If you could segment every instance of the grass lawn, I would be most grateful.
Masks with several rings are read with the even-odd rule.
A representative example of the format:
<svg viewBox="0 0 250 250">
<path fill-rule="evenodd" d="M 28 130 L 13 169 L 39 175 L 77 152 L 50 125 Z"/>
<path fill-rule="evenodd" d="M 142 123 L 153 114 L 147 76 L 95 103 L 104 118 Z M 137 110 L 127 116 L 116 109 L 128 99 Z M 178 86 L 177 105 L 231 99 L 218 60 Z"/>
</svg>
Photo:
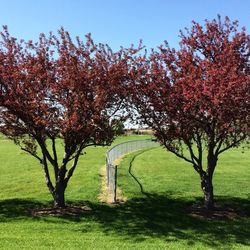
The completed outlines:
<svg viewBox="0 0 250 250">
<path fill-rule="evenodd" d="M 160 148 L 136 152 L 126 156 L 119 166 L 118 175 L 118 184 L 128 201 L 124 204 L 110 205 L 99 203 L 97 198 L 100 192 L 100 171 L 105 162 L 105 154 L 108 148 L 88 148 L 85 155 L 81 157 L 75 173 L 70 182 L 66 192 L 66 201 L 88 206 L 93 209 L 82 216 L 63 216 L 59 217 L 47 216 L 31 216 L 29 209 L 50 204 L 51 198 L 45 185 L 43 173 L 37 161 L 30 156 L 20 151 L 18 147 L 8 140 L 0 139 L 0 146 L 0 249 L 250 249 L 250 156 L 249 151 L 242 154 L 240 149 L 236 149 L 223 154 L 215 171 L 214 184 L 215 197 L 218 205 L 223 206 L 228 205 L 233 208 L 242 210 L 247 216 L 242 218 L 229 221 L 221 220 L 210 221 L 192 217 L 186 213 L 186 207 L 201 200 L 201 194 L 198 176 L 189 165 Z M 126 140 L 143 139 L 148 136 L 119 137 L 114 143 L 119 143 Z"/>
</svg>

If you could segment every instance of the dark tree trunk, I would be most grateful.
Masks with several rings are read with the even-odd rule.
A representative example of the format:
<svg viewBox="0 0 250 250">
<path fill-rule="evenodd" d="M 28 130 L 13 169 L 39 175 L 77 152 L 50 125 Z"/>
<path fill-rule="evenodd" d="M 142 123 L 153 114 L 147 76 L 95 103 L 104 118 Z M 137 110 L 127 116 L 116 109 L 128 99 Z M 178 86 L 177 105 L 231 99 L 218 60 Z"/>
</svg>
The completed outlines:
<svg viewBox="0 0 250 250">
<path fill-rule="evenodd" d="M 204 174 L 201 179 L 201 187 L 204 194 L 204 207 L 208 210 L 212 210 L 214 207 L 214 197 L 213 192 L 212 177 L 211 177 L 206 174 Z"/>
<path fill-rule="evenodd" d="M 56 189 L 55 187 L 53 198 L 54 196 L 54 207 L 62 208 L 65 207 L 65 188 L 63 184 L 64 183 L 58 182 L 56 184 Z"/>
</svg>

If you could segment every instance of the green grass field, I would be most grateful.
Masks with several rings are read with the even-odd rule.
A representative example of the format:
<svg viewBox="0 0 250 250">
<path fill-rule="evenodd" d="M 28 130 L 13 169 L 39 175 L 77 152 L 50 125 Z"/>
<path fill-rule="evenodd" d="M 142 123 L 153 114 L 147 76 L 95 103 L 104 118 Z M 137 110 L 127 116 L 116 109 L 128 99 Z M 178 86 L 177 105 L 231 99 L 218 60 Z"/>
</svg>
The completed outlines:
<svg viewBox="0 0 250 250">
<path fill-rule="evenodd" d="M 47 216 L 31 216 L 30 209 L 47 206 L 52 202 L 45 184 L 42 170 L 37 161 L 30 156 L 22 152 L 11 142 L 2 138 L 0 142 L 0 249 L 250 249 L 250 155 L 248 150 L 243 155 L 240 149 L 236 149 L 223 154 L 216 169 L 214 180 L 214 188 L 217 205 L 226 206 L 243 211 L 246 216 L 235 220 L 206 220 L 192 217 L 186 212 L 186 208 L 194 202 L 200 202 L 202 197 L 198 176 L 189 165 L 175 157 L 161 148 L 139 151 L 126 156 L 119 166 L 118 175 L 118 184 L 122 191 L 123 196 L 128 199 L 126 203 L 114 205 L 107 205 L 98 201 L 98 196 L 101 188 L 100 171 L 105 163 L 105 154 L 108 148 L 88 148 L 87 154 L 82 157 L 66 191 L 66 202 L 89 206 L 93 210 L 81 216 L 63 216 L 59 217 Z M 119 137 L 114 143 L 119 143 L 125 140 L 144 139 L 148 136 Z"/>
</svg>

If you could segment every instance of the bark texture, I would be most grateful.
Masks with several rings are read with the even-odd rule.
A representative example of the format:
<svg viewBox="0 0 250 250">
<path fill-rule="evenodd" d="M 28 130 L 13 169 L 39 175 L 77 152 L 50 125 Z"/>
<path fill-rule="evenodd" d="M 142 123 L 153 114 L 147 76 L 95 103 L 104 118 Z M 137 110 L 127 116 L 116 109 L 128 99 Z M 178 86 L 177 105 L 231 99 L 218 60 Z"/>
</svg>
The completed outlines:
<svg viewBox="0 0 250 250">
<path fill-rule="evenodd" d="M 201 183 L 201 187 L 204 194 L 204 207 L 208 210 L 212 210 L 214 207 L 214 198 L 213 191 L 212 178 L 207 175 L 204 175 L 202 178 Z"/>
<path fill-rule="evenodd" d="M 65 188 L 63 184 L 63 183 L 58 182 L 56 185 L 54 192 L 53 199 L 54 197 L 54 207 L 57 207 L 61 208 L 65 207 Z"/>
</svg>

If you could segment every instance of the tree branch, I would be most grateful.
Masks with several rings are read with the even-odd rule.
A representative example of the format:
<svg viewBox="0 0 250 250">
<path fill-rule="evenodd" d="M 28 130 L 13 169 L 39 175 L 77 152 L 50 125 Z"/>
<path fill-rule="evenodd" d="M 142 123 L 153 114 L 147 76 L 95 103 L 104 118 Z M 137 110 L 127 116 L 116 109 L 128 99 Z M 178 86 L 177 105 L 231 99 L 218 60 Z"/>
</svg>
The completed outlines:
<svg viewBox="0 0 250 250">
<path fill-rule="evenodd" d="M 172 149 L 171 150 L 171 146 L 170 148 L 164 141 L 164 145 L 168 150 L 169 151 L 173 153 L 178 157 L 183 159 L 188 162 L 192 164 L 197 164 L 192 160 L 187 158 L 183 155 L 180 154 Z"/>
<path fill-rule="evenodd" d="M 218 156 L 219 154 L 219 152 L 223 143 L 224 140 L 222 139 L 219 141 L 217 142 L 219 142 L 217 147 L 215 151 L 215 156 Z"/>
<path fill-rule="evenodd" d="M 42 158 L 41 158 L 36 154 L 31 151 L 28 150 L 28 149 L 21 147 L 21 151 L 22 150 L 30 154 L 38 160 L 39 160 L 40 164 L 41 163 L 43 162 Z"/>
<path fill-rule="evenodd" d="M 102 144 L 92 143 L 90 144 L 89 144 L 83 147 L 81 151 L 86 148 L 92 146 L 108 146 L 108 144 Z M 67 162 L 68 162 L 76 158 L 77 156 L 77 152 L 76 154 L 69 158 Z"/>
<path fill-rule="evenodd" d="M 199 157 L 199 165 L 202 166 L 202 154 L 203 150 L 202 149 L 202 144 L 201 135 L 198 131 L 196 134 L 197 138 L 196 139 L 194 135 L 194 137 L 195 143 L 196 141 Z"/>
<path fill-rule="evenodd" d="M 245 135 L 239 139 L 235 141 L 230 145 L 224 148 L 223 149 L 218 151 L 218 155 L 227 150 L 235 146 L 240 142 L 244 140 L 246 137 Z"/>
<path fill-rule="evenodd" d="M 71 167 L 68 172 L 67 177 L 65 179 L 65 184 L 66 186 L 69 180 L 73 174 L 78 162 L 79 157 L 84 147 L 80 147 L 74 158 L 74 161 Z"/>
<path fill-rule="evenodd" d="M 47 159 L 46 161 L 46 157 L 44 154 L 41 164 L 43 168 L 45 173 L 45 177 L 46 183 L 49 189 L 50 193 L 54 196 L 54 187 L 51 181 L 49 172 L 48 168 Z"/>
<path fill-rule="evenodd" d="M 66 185 L 73 174 L 78 162 L 80 156 L 83 149 L 84 149 L 91 146 L 107 146 L 104 144 L 93 143 L 86 145 L 83 144 L 86 142 L 83 142 L 80 146 L 76 154 L 67 161 L 69 161 L 74 159 L 74 161 L 71 167 L 68 172 L 67 177 L 66 176 L 65 181 Z"/>
<path fill-rule="evenodd" d="M 53 137 L 51 138 L 52 144 L 52 149 L 54 157 L 54 162 L 55 164 L 53 165 L 54 169 L 55 180 L 57 180 L 58 170 L 59 170 L 58 165 L 58 160 L 57 155 L 55 142 L 55 138 Z"/>
<path fill-rule="evenodd" d="M 199 165 L 199 160 L 195 155 L 193 151 L 191 143 L 186 141 L 185 143 L 188 147 L 192 161 L 195 162 L 195 160 L 198 165 Z"/>
<path fill-rule="evenodd" d="M 44 142 L 45 141 L 41 139 L 36 136 L 35 138 L 37 141 L 39 145 L 40 146 L 43 153 L 43 155 L 44 153 L 46 157 L 53 166 L 54 168 L 55 164 L 55 161 L 51 155 L 50 154 Z"/>
</svg>

